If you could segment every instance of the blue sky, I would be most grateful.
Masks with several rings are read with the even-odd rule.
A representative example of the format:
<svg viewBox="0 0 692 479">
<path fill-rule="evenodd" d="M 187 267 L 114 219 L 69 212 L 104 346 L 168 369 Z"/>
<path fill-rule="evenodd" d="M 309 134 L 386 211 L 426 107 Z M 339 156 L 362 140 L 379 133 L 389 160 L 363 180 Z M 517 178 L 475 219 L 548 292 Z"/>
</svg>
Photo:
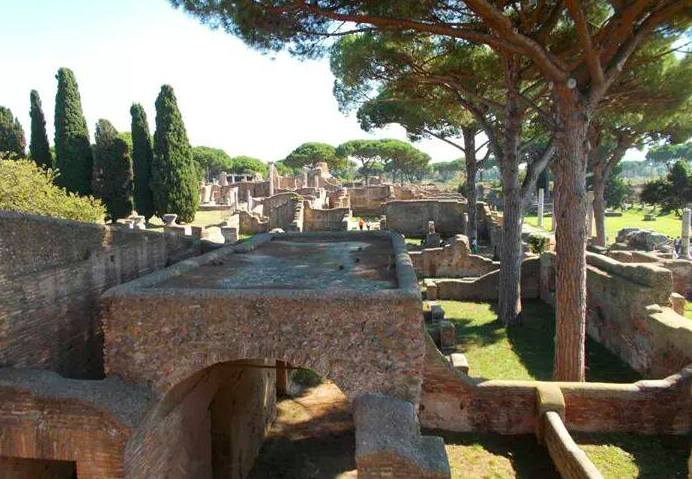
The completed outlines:
<svg viewBox="0 0 692 479">
<path fill-rule="evenodd" d="M 107 118 L 121 131 L 129 130 L 129 107 L 134 101 L 144 104 L 153 132 L 154 102 L 161 84 L 168 83 L 174 87 L 192 144 L 220 147 L 232 155 L 251 155 L 268 161 L 282 159 L 297 145 L 306 141 L 322 141 L 336 145 L 350 139 L 371 136 L 361 131 L 356 120 L 339 112 L 332 94 L 333 79 L 327 61 L 300 61 L 285 54 L 267 56 L 250 49 L 231 35 L 209 29 L 170 5 L 166 0 L 0 0 L 0 44 L 2 48 L 0 79 L 0 104 L 10 108 L 29 134 L 29 91 L 34 88 L 40 92 L 52 144 L 54 99 L 56 87 L 55 74 L 60 66 L 70 67 L 77 76 L 85 115 L 92 135 L 98 118 Z M 436 140 L 428 140 L 416 144 L 438 161 L 454 159 L 460 155 L 456 149 Z M 402 128 L 394 125 L 372 136 L 406 139 Z"/>
</svg>

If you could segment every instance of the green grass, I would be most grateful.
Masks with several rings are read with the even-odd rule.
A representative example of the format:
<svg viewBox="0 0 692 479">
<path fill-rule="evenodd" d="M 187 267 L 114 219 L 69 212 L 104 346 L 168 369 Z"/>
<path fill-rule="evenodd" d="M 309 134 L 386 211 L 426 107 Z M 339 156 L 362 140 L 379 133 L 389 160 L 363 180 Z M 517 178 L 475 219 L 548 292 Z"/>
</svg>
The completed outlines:
<svg viewBox="0 0 692 479">
<path fill-rule="evenodd" d="M 572 433 L 573 438 L 603 475 L 605 479 L 663 479 L 682 479 L 687 478 L 687 462 L 689 454 L 690 441 L 689 437 L 681 436 L 648 436 L 632 434 L 614 433 Z"/>
<path fill-rule="evenodd" d="M 457 349 L 465 354 L 469 363 L 471 375 L 491 379 L 551 380 L 554 349 L 554 313 L 551 307 L 537 300 L 524 301 L 523 320 L 522 325 L 507 329 L 498 320 L 494 304 L 451 301 L 439 301 L 445 311 L 445 317 L 457 325 Z M 586 347 L 587 353 L 587 380 L 597 382 L 619 382 L 627 383 L 639 380 L 640 375 L 595 341 L 588 339 Z"/>
<path fill-rule="evenodd" d="M 686 304 L 685 309 L 685 316 L 690 319 L 692 319 L 692 301 L 688 301 Z"/>
<path fill-rule="evenodd" d="M 634 227 L 652 230 L 673 238 L 680 237 L 682 225 L 681 219 L 672 213 L 664 216 L 656 216 L 657 220 L 652 222 L 643 220 L 645 214 L 651 211 L 648 209 L 644 209 L 634 208 L 624 212 L 622 217 L 605 217 L 606 231 L 606 235 L 610 244 L 614 242 L 619 230 L 628 227 Z M 535 216 L 526 216 L 525 221 L 532 226 L 537 226 L 537 217 Z M 552 218 L 546 217 L 544 220 L 544 229 L 551 230 Z"/>
<path fill-rule="evenodd" d="M 556 479 L 560 478 L 546 450 L 536 442 L 535 435 L 522 435 L 504 436 L 497 434 L 459 433 L 437 430 L 430 430 L 423 433 L 437 436 L 441 436 L 444 440 L 453 479 L 508 479 L 512 478 L 525 479 Z"/>
<path fill-rule="evenodd" d="M 190 224 L 193 226 L 199 226 L 204 227 L 211 226 L 215 226 L 223 223 L 230 217 L 229 210 L 223 211 L 199 211 L 196 213 L 194 221 Z M 163 223 L 158 217 L 152 217 L 150 221 L 150 229 L 163 228 Z"/>
</svg>

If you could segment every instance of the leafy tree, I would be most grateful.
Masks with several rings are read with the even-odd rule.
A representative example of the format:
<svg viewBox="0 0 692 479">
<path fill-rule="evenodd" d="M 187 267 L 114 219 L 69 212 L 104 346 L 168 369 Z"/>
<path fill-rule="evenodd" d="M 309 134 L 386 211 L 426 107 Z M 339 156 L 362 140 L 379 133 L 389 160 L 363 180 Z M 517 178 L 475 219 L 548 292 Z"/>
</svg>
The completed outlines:
<svg viewBox="0 0 692 479">
<path fill-rule="evenodd" d="M 425 36 L 442 45 L 441 55 L 462 48 L 469 42 L 486 45 L 497 53 L 503 67 L 501 77 L 508 87 L 505 129 L 512 141 L 504 141 L 503 160 L 509 168 L 502 167 L 503 171 L 514 170 L 514 157 L 519 155 L 515 140 L 524 123 L 521 111 L 527 104 L 556 136 L 557 156 L 553 167 L 557 192 L 556 333 L 554 379 L 583 381 L 585 376 L 586 266 L 586 176 L 588 153 L 588 134 L 592 121 L 613 85 L 630 66 L 629 61 L 637 49 L 660 31 L 671 37 L 688 29 L 692 18 L 688 2 L 673 0 L 652 2 L 628 1 L 509 2 L 497 0 L 434 0 L 423 2 L 393 0 L 289 2 L 283 0 L 219 2 L 204 0 L 170 0 L 208 24 L 221 27 L 258 49 L 275 50 L 286 48 L 297 55 L 316 56 L 326 51 L 325 38 L 340 37 L 377 30 L 405 37 Z M 514 229 L 522 216 L 513 210 L 503 218 Z M 543 93 L 551 99 L 547 109 L 532 97 Z M 504 187 L 508 193 L 520 186 L 514 179 L 512 184 Z M 506 287 L 501 278 L 500 290 Z"/>
<path fill-rule="evenodd" d="M 222 171 L 231 172 L 233 164 L 231 157 L 225 151 L 221 149 L 203 146 L 197 146 L 192 148 L 193 158 L 201 173 L 200 177 L 209 180 L 218 176 Z"/>
<path fill-rule="evenodd" d="M 72 71 L 66 68 L 60 68 L 56 77 L 58 82 L 55 111 L 55 166 L 60 174 L 56 179 L 58 185 L 64 187 L 69 191 L 82 195 L 87 195 L 92 192 L 91 185 L 93 160 L 87 124 L 82 112 L 81 100 L 76 80 Z"/>
<path fill-rule="evenodd" d="M 10 153 L 19 157 L 24 157 L 26 144 L 23 128 L 17 119 L 13 115 L 10 109 L 0 106 L 0 152 Z"/>
<path fill-rule="evenodd" d="M 297 170 L 296 169 L 291 167 L 286 164 L 285 160 L 280 160 L 274 163 L 278 174 L 284 176 L 291 176 L 296 174 Z"/>
<path fill-rule="evenodd" d="M 73 220 L 87 222 L 99 223 L 103 221 L 105 209 L 100 201 L 91 197 L 84 197 L 68 192 L 54 184 L 55 172 L 36 165 L 33 161 L 23 160 L 14 161 L 0 154 L 0 210 L 7 210 Z"/>
<path fill-rule="evenodd" d="M 406 178 L 410 181 L 413 179 L 420 181 L 425 174 L 429 171 L 428 165 L 430 161 L 429 155 L 417 149 L 407 142 L 393 139 L 379 140 L 380 155 L 384 165 L 384 170 L 391 173 L 394 181 L 398 175 L 402 183 Z"/>
<path fill-rule="evenodd" d="M 139 214 L 145 217 L 147 221 L 156 213 L 152 187 L 152 176 L 153 153 L 152 140 L 149 129 L 146 113 L 142 105 L 135 103 L 130 108 L 131 119 L 130 146 L 132 153 L 134 180 L 134 207 Z"/>
<path fill-rule="evenodd" d="M 649 162 L 656 163 L 661 163 L 667 166 L 671 165 L 679 160 L 683 160 L 688 162 L 692 162 L 692 143 L 684 143 L 682 144 L 666 144 L 653 147 L 646 153 L 646 158 Z"/>
<path fill-rule="evenodd" d="M 133 207 L 133 174 L 132 163 L 127 142 L 119 136 L 118 132 L 109 121 L 102 119 L 97 122 L 95 133 L 93 190 L 96 196 L 102 200 L 106 207 L 106 219 L 114 222 L 119 219 L 128 217 L 132 213 Z"/>
<path fill-rule="evenodd" d="M 436 162 L 431 165 L 433 173 L 439 176 L 442 181 L 448 181 L 456 177 L 459 173 L 463 171 L 464 167 L 464 158 L 454 160 L 450 161 Z M 461 194 L 464 192 L 460 190 Z"/>
<path fill-rule="evenodd" d="M 361 164 L 359 171 L 365 179 L 367 183 L 370 176 L 376 171 L 383 171 L 384 167 L 381 155 L 380 143 L 379 140 L 351 140 L 338 146 L 336 150 L 337 155 L 343 158 L 352 158 Z M 379 163 L 381 168 L 374 166 Z"/>
<path fill-rule="evenodd" d="M 152 180 L 151 185 L 154 197 L 155 209 L 158 215 L 173 213 L 178 215 L 178 219 L 182 222 L 193 222 L 199 203 L 199 186 L 192 153 L 182 116 L 178 108 L 176 98 L 172 87 L 168 85 L 163 85 L 156 101 L 156 130 L 154 136 L 154 153 L 152 165 Z"/>
<path fill-rule="evenodd" d="M 30 157 L 36 164 L 45 168 L 51 168 L 53 165 L 53 158 L 51 152 L 46 130 L 46 122 L 39 94 L 35 89 L 30 92 L 31 137 L 29 147 Z"/>
<path fill-rule="evenodd" d="M 229 172 L 235 174 L 251 174 L 258 173 L 264 176 L 268 176 L 268 165 L 262 161 L 256 158 L 241 155 L 232 158 L 232 165 Z"/>
<path fill-rule="evenodd" d="M 310 142 L 302 144 L 292 151 L 284 160 L 286 166 L 296 169 L 300 169 L 305 166 L 310 167 L 314 167 L 321 162 L 326 162 L 330 170 L 336 170 L 343 169 L 346 164 L 346 160 L 337 156 L 335 148 L 329 144 L 314 142 Z"/>
<path fill-rule="evenodd" d="M 663 213 L 667 213 L 673 211 L 679 212 L 690 203 L 692 203 L 692 172 L 689 165 L 686 161 L 680 160 L 674 164 L 666 177 L 654 180 L 646 184 L 640 196 L 642 202 L 653 205 L 660 206 Z"/>
</svg>

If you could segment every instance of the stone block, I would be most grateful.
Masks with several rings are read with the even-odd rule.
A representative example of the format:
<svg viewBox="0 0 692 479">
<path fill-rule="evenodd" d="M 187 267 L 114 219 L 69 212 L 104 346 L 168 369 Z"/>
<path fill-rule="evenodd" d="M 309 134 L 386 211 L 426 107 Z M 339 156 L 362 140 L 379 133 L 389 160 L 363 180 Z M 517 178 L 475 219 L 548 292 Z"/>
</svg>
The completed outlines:
<svg viewBox="0 0 692 479">
<path fill-rule="evenodd" d="M 447 351 L 454 348 L 456 345 L 456 329 L 454 324 L 447 320 L 443 320 L 439 322 L 440 345 L 440 349 L 443 351 Z"/>
<path fill-rule="evenodd" d="M 672 309 L 677 313 L 683 317 L 685 313 L 686 303 L 686 298 L 680 294 L 675 292 L 671 294 L 670 300 L 671 298 Z"/>
<path fill-rule="evenodd" d="M 233 243 L 237 241 L 238 241 L 238 228 L 236 227 L 221 227 L 221 233 L 223 236 L 226 243 Z"/>
<path fill-rule="evenodd" d="M 443 309 L 441 305 L 437 304 L 430 304 L 431 318 L 432 322 L 438 322 L 444 319 L 445 315 L 444 309 Z"/>
<path fill-rule="evenodd" d="M 469 370 L 469 365 L 468 361 L 466 357 L 463 353 L 452 353 L 449 357 L 450 363 L 455 370 L 464 374 L 468 374 Z"/>
</svg>

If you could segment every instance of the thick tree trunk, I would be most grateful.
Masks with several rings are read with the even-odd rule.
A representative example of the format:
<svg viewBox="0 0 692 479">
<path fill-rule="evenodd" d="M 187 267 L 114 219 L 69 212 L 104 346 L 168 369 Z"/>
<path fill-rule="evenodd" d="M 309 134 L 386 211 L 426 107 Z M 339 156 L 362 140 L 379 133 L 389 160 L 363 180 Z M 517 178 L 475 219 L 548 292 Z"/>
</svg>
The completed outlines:
<svg viewBox="0 0 692 479">
<path fill-rule="evenodd" d="M 521 271 L 522 253 L 521 236 L 523 221 L 523 204 L 519 182 L 517 165 L 513 173 L 503 174 L 503 229 L 500 272 L 499 276 L 499 315 L 505 326 L 516 324 L 522 309 L 521 298 Z"/>
<path fill-rule="evenodd" d="M 587 140 L 588 119 L 576 98 L 577 92 L 567 91 L 558 92 L 559 116 L 563 128 L 558 137 L 558 153 L 555 166 L 555 188 L 557 192 L 556 223 L 556 333 L 555 344 L 554 379 L 562 381 L 585 381 L 586 283 L 586 214 L 587 206 L 586 183 L 586 171 L 588 151 Z"/>
<path fill-rule="evenodd" d="M 465 165 L 467 177 L 465 192 L 467 203 L 467 211 L 468 221 L 467 230 L 469 241 L 472 245 L 477 238 L 477 206 L 476 185 L 477 163 L 476 155 L 475 138 L 477 131 L 475 128 L 462 128 L 464 147 Z"/>
<path fill-rule="evenodd" d="M 593 167 L 592 186 L 594 197 L 593 207 L 596 230 L 596 237 L 594 241 L 596 245 L 606 247 L 605 212 L 605 187 L 606 179 L 604 173 L 604 168 L 600 165 L 594 165 Z"/>
<path fill-rule="evenodd" d="M 519 100 L 516 89 L 516 80 L 518 73 L 516 64 L 508 63 L 507 86 L 507 101 L 504 121 L 505 125 L 503 154 L 501 160 L 503 203 L 503 229 L 500 270 L 499 277 L 499 316 L 505 326 L 509 326 L 518 323 L 521 310 L 521 235 L 523 219 L 523 202 L 521 185 L 519 179 L 519 145 L 521 134 L 521 125 L 523 114 L 519 107 Z"/>
</svg>

